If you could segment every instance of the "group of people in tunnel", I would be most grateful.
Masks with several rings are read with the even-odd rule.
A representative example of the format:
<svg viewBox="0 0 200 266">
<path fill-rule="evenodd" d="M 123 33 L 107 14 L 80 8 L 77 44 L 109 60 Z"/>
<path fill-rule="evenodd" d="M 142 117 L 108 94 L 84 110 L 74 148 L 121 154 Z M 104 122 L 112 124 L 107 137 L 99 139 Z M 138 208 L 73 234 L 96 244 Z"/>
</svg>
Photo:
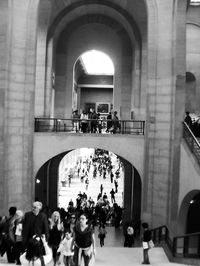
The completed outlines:
<svg viewBox="0 0 200 266">
<path fill-rule="evenodd" d="M 116 133 L 120 133 L 121 126 L 120 123 L 119 119 L 117 115 L 117 111 L 111 112 L 105 117 L 106 116 L 101 116 L 101 114 L 100 113 L 96 113 L 94 109 L 90 108 L 89 112 L 86 112 L 84 109 L 80 115 L 77 110 L 73 111 L 72 116 L 72 123 L 73 131 L 77 132 L 88 133 L 111 133 L 115 134 Z"/>
<path fill-rule="evenodd" d="M 102 197 L 108 197 L 107 193 L 110 195 L 112 203 L 116 202 L 115 196 L 118 192 L 118 188 L 120 179 L 123 171 L 123 166 L 120 160 L 117 158 L 117 165 L 115 161 L 115 167 L 113 164 L 111 157 L 108 152 L 101 149 L 95 149 L 95 154 L 89 156 L 83 160 L 79 158 L 76 162 L 73 173 L 71 171 L 68 175 L 68 180 L 62 181 L 60 182 L 68 183 L 69 187 L 73 186 L 73 179 L 78 177 L 83 185 L 85 185 L 85 190 L 87 191 L 91 182 L 91 178 L 94 181 L 98 177 L 101 179 L 100 192 L 97 199 L 98 201 Z M 107 192 L 103 184 L 104 180 L 110 178 L 111 190 Z"/>
</svg>

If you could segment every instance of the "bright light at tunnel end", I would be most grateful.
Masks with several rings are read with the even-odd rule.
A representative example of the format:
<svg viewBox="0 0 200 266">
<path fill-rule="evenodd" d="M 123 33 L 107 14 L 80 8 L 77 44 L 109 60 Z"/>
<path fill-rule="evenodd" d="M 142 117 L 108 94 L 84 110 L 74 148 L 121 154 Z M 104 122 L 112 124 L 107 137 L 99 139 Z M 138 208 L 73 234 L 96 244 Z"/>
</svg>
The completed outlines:
<svg viewBox="0 0 200 266">
<path fill-rule="evenodd" d="M 109 56 L 108 57 L 105 53 L 95 50 L 91 50 L 86 52 L 81 56 L 81 57 L 85 70 L 86 71 L 88 75 L 114 75 L 114 66 L 112 61 Z"/>
</svg>

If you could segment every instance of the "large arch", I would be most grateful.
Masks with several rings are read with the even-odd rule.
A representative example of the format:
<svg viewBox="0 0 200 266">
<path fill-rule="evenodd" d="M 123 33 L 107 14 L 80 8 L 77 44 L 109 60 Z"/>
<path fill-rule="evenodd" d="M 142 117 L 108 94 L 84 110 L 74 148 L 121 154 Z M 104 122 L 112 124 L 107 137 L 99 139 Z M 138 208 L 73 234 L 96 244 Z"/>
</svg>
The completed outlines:
<svg viewBox="0 0 200 266">
<path fill-rule="evenodd" d="M 54 15 L 50 19 L 51 23 L 48 29 L 47 45 L 46 49 L 46 65 L 45 91 L 42 92 L 43 88 L 38 86 L 38 89 L 35 101 L 41 103 L 42 99 L 44 99 L 45 104 L 44 108 L 40 107 L 40 115 L 50 116 L 51 97 L 52 93 L 52 71 L 54 71 L 54 65 L 52 55 L 54 54 L 54 50 L 56 46 L 57 40 L 64 28 L 72 21 L 80 17 L 80 9 L 81 11 L 81 16 L 87 16 L 88 18 L 94 13 L 98 23 L 107 23 L 107 27 L 115 27 L 115 21 L 118 21 L 122 28 L 125 28 L 131 41 L 135 47 L 135 54 L 130 63 L 135 67 L 129 71 L 134 72 L 134 78 L 131 73 L 129 75 L 132 80 L 132 86 L 134 87 L 134 91 L 129 93 L 132 93 L 131 106 L 131 110 L 123 111 L 129 113 L 135 108 L 141 108 L 142 104 L 145 102 L 142 96 L 143 93 L 140 88 L 142 86 L 146 87 L 145 84 L 141 85 L 141 70 L 142 54 L 141 41 L 142 39 L 140 31 L 146 31 L 145 20 L 145 6 L 143 1 L 132 3 L 126 3 L 126 5 L 122 5 L 121 3 L 116 4 L 106 1 L 88 1 L 77 1 L 72 4 L 64 6 L 60 5 L 56 5 Z M 113 22 L 106 22 L 106 20 L 102 20 L 102 16 L 105 16 L 113 20 Z M 135 10 L 140 10 L 142 15 L 143 16 L 138 17 L 138 12 Z M 143 35 L 143 40 L 147 39 Z M 124 62 L 128 58 L 124 57 Z M 42 17 L 40 26 L 42 26 Z M 45 14 L 41 12 L 41 16 Z M 42 28 L 46 27 L 46 23 Z M 115 106 L 119 106 L 117 102 Z M 118 85 L 123 87 L 123 84 Z M 46 18 L 43 20 L 47 20 L 47 14 Z"/>
<path fill-rule="evenodd" d="M 200 192 L 199 190 L 192 190 L 186 195 L 182 201 L 179 212 L 178 217 L 177 225 L 178 224 L 177 230 L 177 234 L 179 235 L 183 235 L 187 233 L 187 225 L 188 213 L 191 203 L 191 202 Z M 198 210 L 195 211 L 198 213 Z"/>
<path fill-rule="evenodd" d="M 57 155 L 52 158 L 43 164 L 40 168 L 35 177 L 35 199 L 40 201 L 51 210 L 54 210 L 58 208 L 58 168 L 62 158 L 71 151 L 67 151 Z M 123 218 L 125 221 L 129 221 L 133 220 L 136 225 L 140 225 L 141 215 L 141 178 L 136 168 L 129 162 L 120 156 L 120 160 L 123 162 L 125 171 L 124 194 L 123 192 L 124 197 L 123 199 L 124 203 L 124 207 Z M 40 180 L 40 183 L 37 183 L 36 180 Z M 139 227 L 136 228 L 139 230 Z"/>
</svg>

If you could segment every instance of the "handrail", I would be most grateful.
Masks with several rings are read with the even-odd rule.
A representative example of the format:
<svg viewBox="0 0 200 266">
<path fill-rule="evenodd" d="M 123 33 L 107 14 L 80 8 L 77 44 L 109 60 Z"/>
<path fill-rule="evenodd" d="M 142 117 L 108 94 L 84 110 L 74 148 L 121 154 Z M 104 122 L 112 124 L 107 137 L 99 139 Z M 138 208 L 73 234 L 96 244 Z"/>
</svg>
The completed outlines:
<svg viewBox="0 0 200 266">
<path fill-rule="evenodd" d="M 172 239 L 170 238 L 169 233 L 168 227 L 164 225 L 153 229 L 151 230 L 152 238 L 155 244 L 156 243 L 161 243 L 161 245 L 164 241 L 167 245 L 172 255 L 177 258 L 192 258 L 196 259 L 196 258 L 200 259 L 200 232 L 182 235 L 183 236 L 177 236 Z"/>
<path fill-rule="evenodd" d="M 144 133 L 145 121 L 135 120 L 117 120 L 117 126 L 113 120 L 99 119 L 100 120 L 92 119 L 87 119 L 85 122 L 87 124 L 85 133 L 111 133 L 139 135 L 144 135 Z M 64 119 L 54 118 L 40 117 L 36 117 L 35 120 L 35 132 L 58 132 L 79 133 L 83 133 L 82 127 L 82 123 L 83 121 L 80 119 Z M 92 129 L 93 126 L 93 131 Z"/>
<path fill-rule="evenodd" d="M 200 145 L 198 141 L 192 131 L 184 121 L 183 123 L 183 137 L 188 145 L 188 148 L 189 146 L 191 152 L 193 153 L 197 160 L 200 165 Z"/>
</svg>

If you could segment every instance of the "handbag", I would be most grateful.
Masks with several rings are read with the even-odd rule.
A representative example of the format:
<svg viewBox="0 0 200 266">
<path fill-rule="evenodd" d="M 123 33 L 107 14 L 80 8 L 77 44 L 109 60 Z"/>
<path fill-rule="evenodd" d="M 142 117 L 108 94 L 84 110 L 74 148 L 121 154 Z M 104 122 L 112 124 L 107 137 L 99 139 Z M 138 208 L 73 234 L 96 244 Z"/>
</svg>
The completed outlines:
<svg viewBox="0 0 200 266">
<path fill-rule="evenodd" d="M 143 249 L 148 249 L 149 247 L 148 242 L 144 242 L 144 240 L 142 243 Z"/>
<path fill-rule="evenodd" d="M 155 246 L 153 241 L 151 240 L 148 242 L 149 248 L 153 248 Z"/>
</svg>

